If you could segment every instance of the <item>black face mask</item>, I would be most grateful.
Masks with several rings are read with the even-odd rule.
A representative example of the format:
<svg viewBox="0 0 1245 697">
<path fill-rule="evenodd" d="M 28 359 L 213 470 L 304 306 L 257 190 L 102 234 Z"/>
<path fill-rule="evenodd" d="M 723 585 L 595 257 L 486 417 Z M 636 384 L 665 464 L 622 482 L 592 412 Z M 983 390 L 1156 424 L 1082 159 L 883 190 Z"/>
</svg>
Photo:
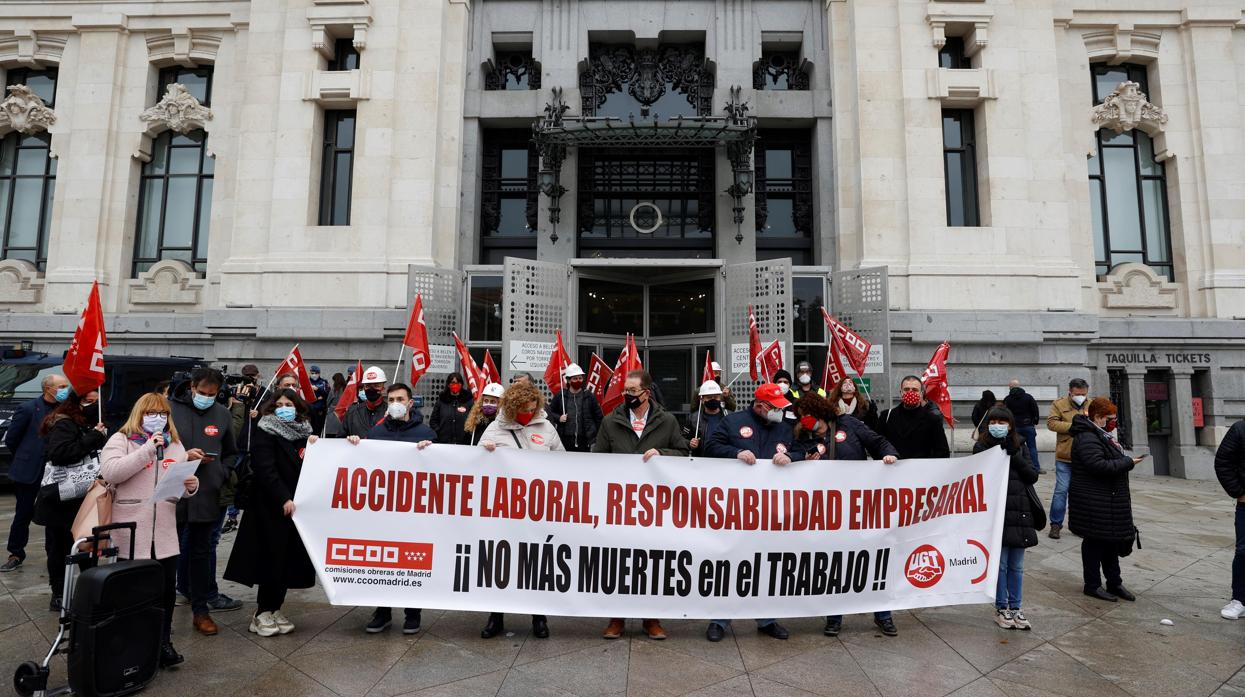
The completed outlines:
<svg viewBox="0 0 1245 697">
<path fill-rule="evenodd" d="M 377 400 L 381 397 L 381 391 L 377 389 L 366 389 L 364 392 L 366 398 L 368 402 L 373 402 Z"/>
<path fill-rule="evenodd" d="M 704 403 L 705 408 L 712 411 L 719 409 L 721 405 L 721 401 L 716 399 L 711 400 L 706 400 Z"/>
<path fill-rule="evenodd" d="M 629 410 L 633 411 L 639 408 L 642 404 L 642 399 L 640 396 L 625 394 L 624 397 L 624 403 Z"/>
</svg>

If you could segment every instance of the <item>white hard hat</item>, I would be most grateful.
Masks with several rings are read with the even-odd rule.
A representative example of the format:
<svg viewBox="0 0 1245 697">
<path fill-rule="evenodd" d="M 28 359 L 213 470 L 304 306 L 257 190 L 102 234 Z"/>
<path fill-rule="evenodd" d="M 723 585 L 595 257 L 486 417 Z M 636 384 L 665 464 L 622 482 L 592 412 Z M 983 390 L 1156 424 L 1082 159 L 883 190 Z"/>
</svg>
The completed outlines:
<svg viewBox="0 0 1245 697">
<path fill-rule="evenodd" d="M 578 364 L 570 363 L 565 370 L 565 377 L 568 378 L 581 376 L 585 375 L 584 371 Z"/>
<path fill-rule="evenodd" d="M 387 377 L 384 371 L 380 368 L 376 366 L 370 366 L 364 371 L 361 383 L 366 384 L 383 383 L 387 382 Z"/>
<path fill-rule="evenodd" d="M 490 383 L 483 388 L 482 396 L 489 396 L 499 398 L 503 396 L 505 388 L 500 383 Z"/>
<path fill-rule="evenodd" d="M 707 380 L 699 387 L 699 396 L 703 397 L 706 396 L 719 395 L 723 394 L 722 389 L 717 381 Z"/>
<path fill-rule="evenodd" d="M 716 361 L 711 361 L 711 369 L 714 371 L 719 372 L 723 371 L 721 365 Z"/>
</svg>

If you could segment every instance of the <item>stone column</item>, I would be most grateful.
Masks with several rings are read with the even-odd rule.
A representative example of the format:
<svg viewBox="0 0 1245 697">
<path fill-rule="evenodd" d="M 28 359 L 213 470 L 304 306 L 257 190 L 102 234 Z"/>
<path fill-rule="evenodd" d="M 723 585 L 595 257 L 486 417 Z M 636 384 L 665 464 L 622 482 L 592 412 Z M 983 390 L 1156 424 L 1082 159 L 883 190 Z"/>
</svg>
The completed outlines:
<svg viewBox="0 0 1245 697">
<path fill-rule="evenodd" d="M 1192 368 L 1182 366 L 1172 368 L 1172 384 L 1171 407 L 1173 423 L 1173 442 L 1174 446 L 1171 450 L 1171 476 L 1189 479 L 1214 479 L 1213 462 L 1213 455 L 1211 451 L 1197 446 L 1192 417 Z"/>
<path fill-rule="evenodd" d="M 1126 418 L 1129 425 L 1134 454 L 1138 456 L 1151 453 L 1148 443 L 1148 432 L 1145 408 L 1145 400 L 1144 381 L 1146 372 L 1143 366 L 1129 366 L 1126 368 L 1128 395 L 1127 413 L 1123 413 L 1119 416 Z M 1154 475 L 1154 465 L 1153 458 L 1146 458 L 1133 471 L 1138 474 Z"/>
</svg>

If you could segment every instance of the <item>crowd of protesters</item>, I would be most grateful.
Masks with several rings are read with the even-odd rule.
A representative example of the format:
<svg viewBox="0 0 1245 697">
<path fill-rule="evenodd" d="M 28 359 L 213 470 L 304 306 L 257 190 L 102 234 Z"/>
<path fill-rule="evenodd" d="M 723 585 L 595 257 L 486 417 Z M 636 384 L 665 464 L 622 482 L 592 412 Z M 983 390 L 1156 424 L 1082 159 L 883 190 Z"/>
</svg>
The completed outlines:
<svg viewBox="0 0 1245 697">
<path fill-rule="evenodd" d="M 750 401 L 737 399 L 721 381 L 720 368 L 695 391 L 692 411 L 682 422 L 664 406 L 650 374 L 641 370 L 626 374 L 621 404 L 604 414 L 578 365 L 565 370 L 565 386 L 549 402 L 530 374 L 517 374 L 509 386 L 488 383 L 475 398 L 461 374 L 450 373 L 425 422 L 412 389 L 370 366 L 352 387 L 340 373 L 325 381 L 315 365 L 310 370 L 315 400 L 303 400 L 296 377 L 286 376 L 262 390 L 255 365 L 242 368 L 254 390 L 223 394 L 226 376 L 207 367 L 138 400 L 122 427 L 110 436 L 99 415 L 99 393 L 76 394 L 62 375 L 46 376 L 39 396 L 18 408 L 7 431 L 17 503 L 1 573 L 22 567 L 32 520 L 44 526 L 52 610 L 61 608 L 71 524 L 85 490 L 69 473 L 83 461 L 97 460 L 99 476 L 115 488 L 113 522 L 137 522 L 134 557 L 159 560 L 165 571 L 165 618 L 160 664 L 167 668 L 184 660 L 171 643 L 173 608 L 180 598 L 191 606 L 192 630 L 208 637 L 219 632 L 211 613 L 238 610 L 244 603 L 219 592 L 216 551 L 222 534 L 238 530 L 223 579 L 257 589 L 257 602 L 248 629 L 262 638 L 292 632 L 296 625 L 282 610 L 288 590 L 313 587 L 316 572 L 293 524 L 294 498 L 306 448 L 325 432 L 355 445 L 365 439 L 478 447 L 639 455 L 729 458 L 751 465 L 827 460 L 896 462 L 901 459 L 950 457 L 941 412 L 927 401 L 918 376 L 902 378 L 896 407 L 880 411 L 859 382 L 849 378 L 820 389 L 807 362 L 799 363 L 794 377 L 784 369 L 756 388 Z M 1049 538 L 1060 540 L 1064 529 L 1081 538 L 1084 594 L 1108 602 L 1136 599 L 1123 585 L 1119 559 L 1141 543 L 1130 509 L 1129 472 L 1142 460 L 1127 454 L 1117 437 L 1117 407 L 1104 397 L 1090 398 L 1088 383 L 1076 378 L 1051 406 L 1045 426 L 1056 435 L 1054 494 L 1049 507 Z M 1031 629 L 1022 601 L 1025 550 L 1036 545 L 1048 513 L 1032 487 L 1042 472 L 1036 443 L 1037 401 L 1014 380 L 1002 401 L 987 391 L 972 412 L 974 453 L 1001 447 L 1010 463 L 993 622 L 1003 629 Z M 1231 601 L 1220 614 L 1234 620 L 1245 613 L 1245 422 L 1236 423 L 1219 449 L 1214 466 L 1225 491 L 1238 501 Z M 169 464 L 198 460 L 196 475 L 185 478 L 181 499 L 146 505 Z M 375 608 L 363 631 L 380 634 L 392 626 L 392 608 Z M 757 632 L 783 641 L 790 633 L 774 618 L 758 618 Z M 891 611 L 878 611 L 872 619 L 883 636 L 899 634 Z M 486 639 L 505 633 L 504 615 L 491 612 L 480 635 Z M 421 610 L 406 607 L 402 632 L 413 635 L 421 630 Z M 708 641 L 722 641 L 731 621 L 715 618 L 705 628 Z M 658 618 L 646 618 L 640 626 L 650 640 L 668 637 Z M 626 618 L 611 618 L 602 635 L 615 640 L 626 632 Z M 331 409 L 349 388 L 358 394 L 340 419 Z M 824 635 L 834 637 L 842 631 L 842 616 L 825 616 Z M 533 615 L 532 636 L 549 637 L 548 617 Z M 120 549 L 129 550 L 128 532 L 114 535 Z"/>
</svg>

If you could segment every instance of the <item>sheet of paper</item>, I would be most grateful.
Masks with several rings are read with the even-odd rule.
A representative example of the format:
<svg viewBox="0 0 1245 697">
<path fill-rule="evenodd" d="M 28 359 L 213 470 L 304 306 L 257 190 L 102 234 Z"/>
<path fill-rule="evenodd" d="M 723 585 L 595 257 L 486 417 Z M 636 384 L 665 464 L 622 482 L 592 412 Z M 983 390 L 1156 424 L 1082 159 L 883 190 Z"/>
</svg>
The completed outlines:
<svg viewBox="0 0 1245 697">
<path fill-rule="evenodd" d="M 187 477 L 194 475 L 200 463 L 199 460 L 173 463 L 161 475 L 153 496 L 147 503 L 152 504 L 162 501 L 181 498 L 184 490 L 184 482 Z"/>
</svg>

